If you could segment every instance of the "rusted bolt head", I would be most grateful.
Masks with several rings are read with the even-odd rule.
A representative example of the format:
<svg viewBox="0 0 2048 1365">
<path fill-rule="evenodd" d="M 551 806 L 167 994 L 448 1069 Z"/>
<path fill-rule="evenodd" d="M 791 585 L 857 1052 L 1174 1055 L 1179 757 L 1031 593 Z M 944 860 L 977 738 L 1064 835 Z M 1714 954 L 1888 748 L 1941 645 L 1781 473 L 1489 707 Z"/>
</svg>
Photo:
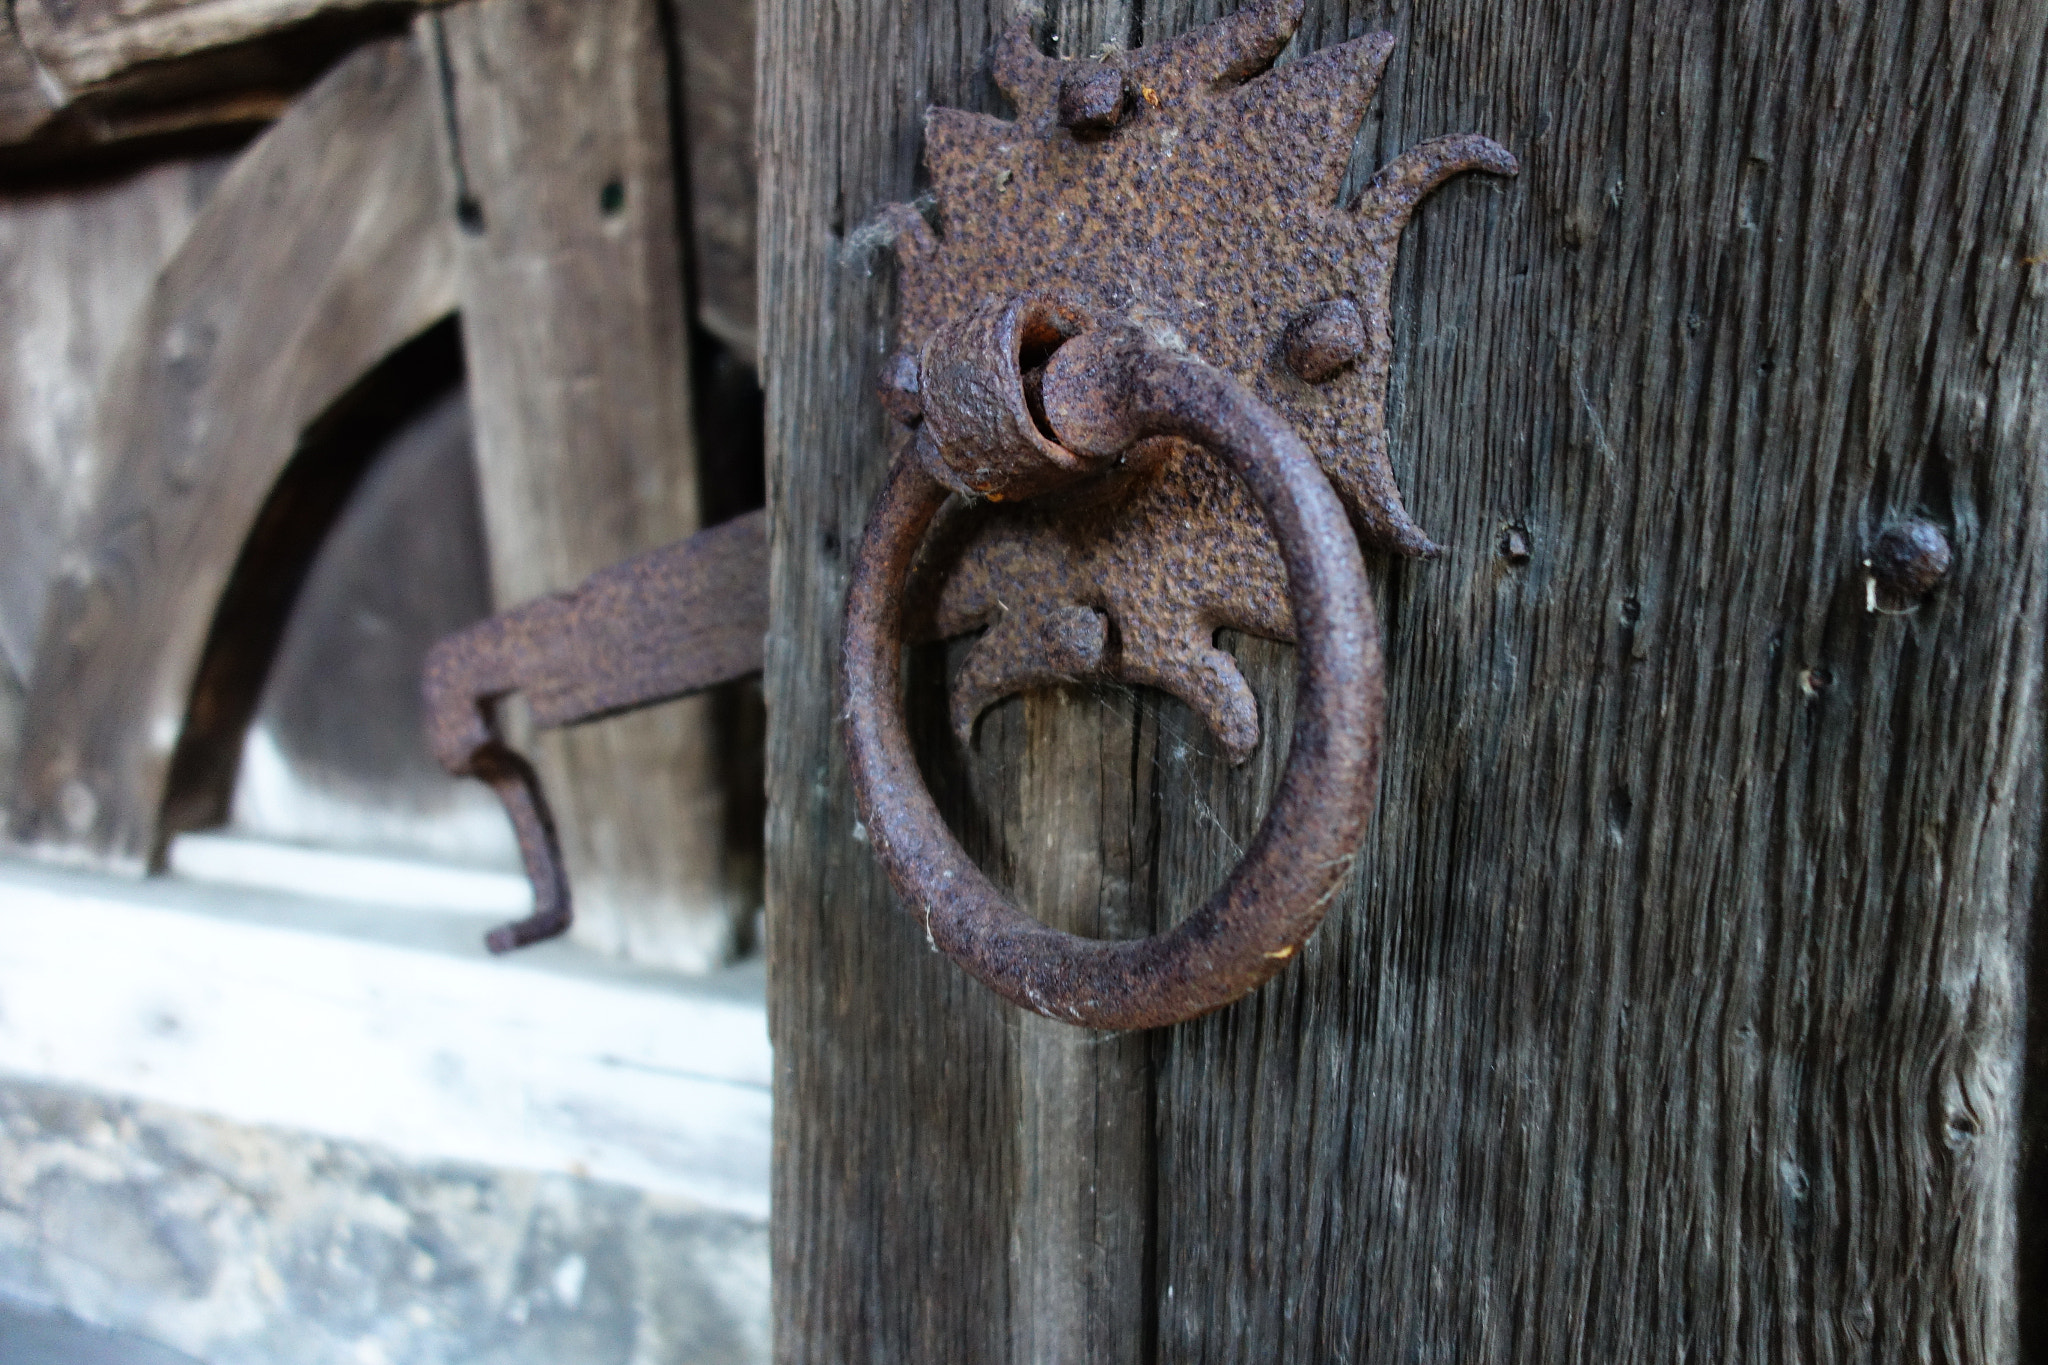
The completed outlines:
<svg viewBox="0 0 2048 1365">
<path fill-rule="evenodd" d="M 1097 63 L 1076 63 L 1062 75 L 1058 95 L 1058 115 L 1060 123 L 1078 137 L 1100 137 L 1112 131 L 1122 120 L 1127 100 L 1124 73 L 1118 67 Z"/>
<path fill-rule="evenodd" d="M 1952 567 L 1952 550 L 1943 529 L 1926 520 L 1914 519 L 1890 525 L 1879 535 L 1864 563 L 1868 577 L 1867 607 L 1873 611 L 1895 613 L 1913 610 L 1941 581 Z"/>
<path fill-rule="evenodd" d="M 914 426 L 921 421 L 923 414 L 922 396 L 920 390 L 920 366 L 918 356 L 907 348 L 899 348 L 886 361 L 878 381 L 877 390 L 885 410 L 896 420 L 906 426 Z"/>
<path fill-rule="evenodd" d="M 1346 297 L 1319 303 L 1290 323 L 1283 339 L 1283 356 L 1290 369 L 1305 382 L 1320 384 L 1332 379 L 1357 363 L 1366 350 L 1366 331 L 1356 305 Z"/>
</svg>

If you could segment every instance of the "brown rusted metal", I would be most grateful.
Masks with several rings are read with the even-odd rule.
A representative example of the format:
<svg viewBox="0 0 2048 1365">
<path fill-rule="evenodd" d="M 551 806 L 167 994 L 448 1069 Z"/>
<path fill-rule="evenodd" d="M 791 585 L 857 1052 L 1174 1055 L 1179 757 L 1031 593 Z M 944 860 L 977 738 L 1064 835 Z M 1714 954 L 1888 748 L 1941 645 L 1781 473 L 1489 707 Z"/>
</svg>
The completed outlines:
<svg viewBox="0 0 2048 1365">
<path fill-rule="evenodd" d="M 1464 170 L 1514 174 L 1516 160 L 1488 138 L 1468 134 L 1429 141 L 1394 158 L 1346 208 L 1337 202 L 1355 134 L 1395 40 L 1372 34 L 1269 70 L 1300 18 L 1300 0 L 1264 0 L 1204 28 L 1155 46 L 1067 63 L 1042 55 L 1025 20 L 999 42 L 993 75 L 1018 109 L 1013 121 L 944 108 L 929 112 L 926 153 L 936 201 L 936 224 L 906 205 L 887 211 L 900 265 L 899 349 L 883 378 L 890 412 L 911 429 L 931 407 L 931 378 L 911 363 L 947 325 L 988 306 L 1033 297 L 1097 318 L 1121 314 L 1171 330 L 1192 352 L 1238 378 L 1293 428 L 1318 458 L 1370 549 L 1425 558 L 1437 549 L 1404 510 L 1387 457 L 1385 403 L 1391 357 L 1390 291 L 1400 234 L 1424 195 Z M 1219 627 L 1293 640 L 1277 548 L 1254 502 L 1218 454 L 1165 442 L 1129 454 L 1119 477 L 1089 487 L 1088 504 L 962 500 L 943 511 L 913 585 L 912 640 L 987 631 L 954 686 L 956 716 L 1068 671 L 1077 610 L 1099 615 L 1119 648 L 1082 672 L 1161 687 L 1195 708 L 1238 760 L 1258 741 L 1257 709 L 1232 660 L 1212 646 Z"/>
<path fill-rule="evenodd" d="M 1311 454 L 1287 423 L 1237 379 L 1175 348 L 1172 337 L 1114 316 L 1059 346 L 1043 370 L 1043 410 L 1049 436 L 1071 453 L 1069 481 L 1087 478 L 1087 468 L 1165 437 L 1218 455 L 1244 484 L 1276 536 L 1293 618 L 1302 623 L 1296 729 L 1273 803 L 1243 859 L 1205 904 L 1168 932 L 1138 941 L 1107 942 L 1051 930 L 1014 907 L 973 864 L 947 827 L 919 775 L 904 719 L 900 677 L 906 583 L 927 528 L 950 493 L 920 458 L 900 458 L 873 513 L 851 577 L 842 659 L 847 741 L 859 809 L 872 847 L 932 942 L 1007 1000 L 1057 1020 L 1100 1029 L 1146 1028 L 1185 1020 L 1230 1003 L 1278 972 L 1315 928 L 1362 841 L 1376 787 L 1383 694 L 1377 629 L 1358 545 L 1341 505 Z M 1115 644 L 1070 612 L 1071 631 L 1039 651 L 1100 669 L 1122 667 Z M 1008 373 L 987 375 L 975 392 L 1024 382 L 1017 357 L 991 356 Z M 927 421 L 939 415 L 928 392 Z"/>
<path fill-rule="evenodd" d="M 1888 525 L 1877 537 L 1863 563 L 1866 571 L 1866 599 L 1868 610 L 1890 614 L 1912 612 L 1940 583 L 1950 571 L 1954 554 L 1944 530 L 1930 521 L 1915 518 Z"/>
<path fill-rule="evenodd" d="M 1082 315 L 1052 299 L 1029 296 L 992 302 L 939 328 L 923 347 L 917 371 L 921 413 L 911 453 L 933 478 L 960 494 L 1001 502 L 1030 497 L 1068 483 L 1090 464 L 1048 437 L 1033 406 L 1027 378 L 1043 366 L 1044 358 L 1082 326 Z"/>
<path fill-rule="evenodd" d="M 1122 121 L 1129 95 L 1123 72 L 1117 65 L 1104 63 L 1075 63 L 1063 72 L 1059 88 L 1058 109 L 1060 123 L 1078 137 L 1099 137 L 1113 130 Z"/>
<path fill-rule="evenodd" d="M 1289 368 L 1306 383 L 1317 384 L 1329 381 L 1354 366 L 1366 354 L 1367 338 L 1364 322 L 1351 299 L 1341 298 L 1320 303 L 1293 321 L 1283 335 L 1282 352 Z"/>
<path fill-rule="evenodd" d="M 1407 151 L 1377 173 L 1346 210 L 1336 204 L 1354 136 L 1394 41 L 1374 34 L 1269 70 L 1300 19 L 1301 0 L 1266 0 L 1156 47 L 1067 63 L 1044 56 L 1023 19 L 999 43 L 993 75 L 1018 108 L 1014 121 L 934 108 L 926 123 L 936 222 L 906 205 L 885 211 L 900 265 L 899 343 L 879 387 L 900 430 L 895 465 L 853 572 L 843 652 L 848 744 L 867 832 L 894 883 L 935 943 L 1011 1001 L 1056 1019 L 1109 1029 L 1183 1020 L 1236 999 L 1278 970 L 1313 929 L 1361 841 L 1375 786 L 1381 692 L 1378 641 L 1355 533 L 1378 550 L 1426 558 L 1438 551 L 1404 511 L 1387 458 L 1384 406 L 1391 358 L 1389 298 L 1399 236 L 1423 196 L 1464 169 L 1515 174 L 1515 158 L 1480 135 L 1445 137 Z M 1215 635 L 1224 627 L 1300 643 L 1298 724 L 1278 793 L 1251 849 L 1209 903 L 1169 932 L 1133 943 L 1098 942 L 1052 931 L 1013 908 L 964 855 L 937 812 L 910 756 L 898 693 L 901 643 L 982 631 L 952 683 L 952 721 L 965 741 L 984 706 L 1024 687 L 1093 676 L 1159 687 L 1189 703 L 1240 761 L 1260 739 L 1256 701 Z"/>
<path fill-rule="evenodd" d="M 755 512 L 600 571 L 573 591 L 535 599 L 440 640 L 428 655 L 423 678 L 429 739 L 436 757 L 451 774 L 476 777 L 494 788 L 512 820 L 536 902 L 532 916 L 488 934 L 491 951 L 502 952 L 563 933 L 572 921 L 571 899 L 551 813 L 533 767 L 506 743 L 498 727 L 497 705 L 507 694 L 522 693 L 538 730 L 571 725 L 662 703 L 760 670 L 768 616 L 766 514 Z"/>
</svg>

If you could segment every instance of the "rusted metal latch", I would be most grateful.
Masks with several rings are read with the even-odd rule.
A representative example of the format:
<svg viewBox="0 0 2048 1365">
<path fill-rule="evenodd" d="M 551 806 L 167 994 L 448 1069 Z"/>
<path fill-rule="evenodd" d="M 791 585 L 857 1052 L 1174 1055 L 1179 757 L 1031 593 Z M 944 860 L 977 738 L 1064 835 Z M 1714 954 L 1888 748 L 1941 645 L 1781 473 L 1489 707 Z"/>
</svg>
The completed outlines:
<svg viewBox="0 0 2048 1365">
<path fill-rule="evenodd" d="M 1404 510 L 1387 461 L 1384 407 L 1391 355 L 1389 294 L 1400 234 L 1423 196 L 1462 170 L 1515 174 L 1515 158 L 1484 136 L 1450 136 L 1413 148 L 1379 171 L 1347 210 L 1336 203 L 1354 135 L 1394 41 L 1374 34 L 1274 68 L 1300 17 L 1301 0 L 1267 0 L 1166 44 L 1079 62 L 1045 57 L 1022 20 L 999 43 L 994 78 L 1018 107 L 1015 121 L 934 108 L 926 125 L 937 225 L 907 205 L 887 210 L 900 264 L 900 346 L 883 371 L 882 399 L 900 424 L 894 463 L 852 574 L 842 658 L 848 747 L 863 822 L 893 885 L 937 946 L 1007 999 L 1052 1018 L 1096 1028 L 1145 1028 L 1190 1018 L 1236 1000 L 1281 969 L 1314 929 L 1361 845 L 1376 787 L 1381 711 L 1380 649 L 1360 547 L 1423 558 L 1437 550 Z M 1259 742 L 1256 701 L 1215 635 L 1223 627 L 1299 643 L 1298 721 L 1279 790 L 1251 848 L 1212 898 L 1168 933 L 1112 943 L 1051 931 L 1011 905 L 966 856 L 933 805 L 911 753 L 901 707 L 902 644 L 982 630 L 952 684 L 952 721 L 964 740 L 984 707 L 1022 688 L 1094 676 L 1159 687 L 1192 706 L 1239 761 Z"/>
<path fill-rule="evenodd" d="M 755 512 L 595 573 L 577 589 L 526 603 L 438 641 L 427 658 L 423 683 L 430 743 L 438 760 L 455 776 L 475 776 L 494 788 L 512 820 L 536 902 L 532 915 L 488 934 L 490 950 L 500 953 L 559 935 L 571 924 L 572 903 L 550 809 L 532 764 L 507 744 L 498 726 L 497 705 L 509 693 L 523 693 L 537 729 L 557 728 L 639 709 L 760 671 L 768 615 L 766 513 Z"/>
</svg>

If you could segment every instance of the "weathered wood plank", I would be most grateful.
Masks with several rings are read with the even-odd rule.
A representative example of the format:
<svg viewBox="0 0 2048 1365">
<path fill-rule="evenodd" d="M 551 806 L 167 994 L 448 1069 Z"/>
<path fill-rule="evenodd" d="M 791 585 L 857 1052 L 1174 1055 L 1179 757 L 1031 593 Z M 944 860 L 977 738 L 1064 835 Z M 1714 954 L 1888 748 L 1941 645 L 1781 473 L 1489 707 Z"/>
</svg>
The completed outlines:
<svg viewBox="0 0 2048 1365">
<path fill-rule="evenodd" d="M 1325 12 L 1318 33 L 1394 24 L 1403 33 L 1367 165 L 1438 131 L 1482 128 L 1524 156 L 1519 182 L 1451 186 L 1419 218 L 1403 266 L 1401 472 L 1420 520 L 1452 548 L 1444 563 L 1385 571 L 1392 744 L 1362 884 L 1278 990 L 1172 1038 L 1162 1080 L 1162 1358 L 1210 1361 L 1401 1354 L 1458 1360 L 2012 1358 L 2020 961 L 2038 837 L 2043 425 L 2025 395 L 2041 382 L 2040 217 L 2044 35 L 2025 5 L 1822 11 L 1799 5 L 1529 5 Z M 1952 582 L 1914 617 L 1868 614 L 1859 559 L 1885 520 L 1918 512 L 1948 526 L 1960 556 Z M 1241 783 L 1186 786 L 1241 838 L 1257 802 Z M 1198 881 L 1229 855 L 1194 837 L 1163 873 Z M 1526 565 L 1498 553 L 1508 523 L 1534 547 Z M 1200 829 L 1186 807 L 1164 829 Z"/>
<path fill-rule="evenodd" d="M 782 1070 L 778 1181 L 784 1215 L 777 1238 L 782 1359 L 1124 1361 L 1143 1358 L 1152 1328 L 1151 1044 L 1011 1017 L 934 955 L 878 882 L 846 800 L 836 724 L 836 653 L 845 556 L 857 538 L 887 446 L 870 398 L 875 370 L 888 348 L 888 283 L 859 227 L 882 203 L 911 197 L 919 107 L 899 100 L 903 81 L 945 103 L 991 101 L 972 60 L 1004 15 L 959 15 L 960 30 L 872 7 L 841 49 L 818 49 L 810 17 L 772 6 L 763 108 L 783 112 L 764 126 L 767 333 L 780 620 L 770 642 L 771 769 L 793 785 L 770 791 L 771 958 Z M 1058 693 L 1000 707 L 984 720 L 973 753 L 962 753 L 945 727 L 939 660 L 927 659 L 918 683 L 934 776 L 986 861 L 1009 869 L 1023 898 L 1050 921 L 1088 933 L 1142 933 L 1151 923 L 1149 771 L 1133 761 L 1156 728 L 1128 693 L 1102 699 Z M 1074 52 L 1127 38 L 1128 8 L 1067 6 L 1057 27 Z M 909 71 L 876 70 L 864 54 L 908 45 Z M 908 1278 L 930 1291 L 896 1296 L 887 1287 Z"/>
<path fill-rule="evenodd" d="M 757 363 L 757 270 L 758 164 L 755 133 L 755 6 L 751 3 L 724 3 L 719 0 L 663 0 L 671 7 L 681 69 L 680 80 L 687 169 L 692 282 L 697 320 L 751 363 Z"/>
<path fill-rule="evenodd" d="M 69 90 L 104 85 L 143 67 L 189 59 L 206 52 L 263 38 L 318 20 L 334 21 L 349 15 L 411 9 L 410 0 L 13 0 L 10 11 L 21 39 L 56 83 Z"/>
<path fill-rule="evenodd" d="M 1019 1190 L 1011 1236 L 1012 1336 L 1009 1359 L 1024 1365 L 1111 1365 L 1148 1358 L 1156 1318 L 1150 1290 L 1155 1218 L 1152 1039 L 1143 1034 L 1101 1034 L 1022 1014 L 1016 1019 Z M 1046 922 L 1074 932 L 1117 939 L 1151 932 L 1152 783 L 1146 758 L 1158 729 L 1130 692 L 1099 697 L 1060 689 L 1022 699 L 1022 726 L 986 727 L 972 760 L 983 772 L 1018 775 L 1017 816 L 1006 831 L 1018 897 Z"/>
<path fill-rule="evenodd" d="M 47 166 L 105 146 L 237 128 L 255 129 L 279 116 L 286 105 L 343 54 L 366 39 L 400 32 L 418 0 L 40 0 L 13 0 L 0 33 L 0 167 Z"/>
<path fill-rule="evenodd" d="M 457 174 L 471 214 L 461 242 L 463 321 L 495 591 L 502 605 L 574 586 L 596 569 L 697 530 L 701 504 L 692 428 L 688 331 L 667 67 L 656 0 L 486 0 L 426 16 L 422 28 L 446 52 Z M 535 749 L 560 818 L 581 940 L 640 959 L 701 970 L 730 954 L 757 894 L 741 865 L 728 864 L 711 699 L 699 697 L 593 726 L 543 735 Z"/>
<path fill-rule="evenodd" d="M 1016 1021 L 1019 1193 L 1013 1217 L 1010 1277 L 1014 1309 L 1008 1359 L 1020 1365 L 1118 1365 L 1150 1358 L 1157 1326 L 1151 1289 L 1156 1217 L 1153 1044 L 1149 1036 L 1083 1032 L 1030 1014 Z M 1150 853 L 1157 832 L 1151 746 L 1159 730 L 1133 692 L 1060 690 L 1022 698 L 1022 727 L 986 727 L 971 762 L 995 781 L 1016 775 L 1018 816 L 1005 831 L 1019 900 L 1054 927 L 1101 937 L 1139 937 L 1151 932 L 1157 917 Z M 1048 42 L 1057 56 L 1092 56 L 1106 46 L 1131 46 L 1136 12 L 1125 0 L 1079 0 L 1047 11 Z"/>
<path fill-rule="evenodd" d="M 2024 948 L 2038 842 L 2044 452 L 2042 271 L 2043 35 L 2024 4 L 1833 11 L 1768 0 L 1704 10 L 1652 0 L 1602 7 L 1448 0 L 1419 7 L 1310 5 L 1304 47 L 1391 27 L 1402 39 L 1356 160 L 1363 173 L 1428 135 L 1484 130 L 1523 158 L 1520 180 L 1443 190 L 1409 232 L 1400 279 L 1393 451 L 1411 509 L 1450 552 L 1433 565 L 1373 564 L 1388 627 L 1390 707 L 1382 807 L 1355 883 L 1296 967 L 1247 1003 L 1158 1038 L 1156 1360 L 2012 1359 Z M 1021 1359 L 1027 1312 L 991 1243 L 1030 1195 L 1013 1023 L 929 952 L 861 852 L 830 709 L 844 566 L 886 455 L 869 388 L 890 332 L 888 281 L 849 240 L 882 203 L 910 196 L 921 105 L 996 106 L 969 71 L 996 19 L 979 6 L 780 3 L 763 12 L 764 303 L 778 620 L 771 640 L 771 984 L 778 1067 L 778 1349 L 783 1360 Z M 1183 712 L 1140 695 L 1160 731 L 1138 774 L 1159 794 L 1154 901 L 1177 912 L 1222 874 L 1263 807 L 1279 744 L 1233 773 Z M 1101 721 L 1052 720 L 1021 763 L 994 715 L 971 761 L 930 737 L 935 789 L 1003 877 L 1024 886 L 1001 795 Z M 1905 513 L 1938 520 L 1958 546 L 1951 581 L 1913 616 L 1868 614 L 1859 562 L 1877 528 Z M 1285 733 L 1291 687 L 1286 650 L 1238 643 L 1272 734 Z M 1212 16 L 1201 5 L 1144 11 L 1148 41 Z M 1533 552 L 1500 554 L 1509 527 Z"/>
<path fill-rule="evenodd" d="M 27 140 L 44 127 L 59 106 L 59 93 L 37 68 L 33 57 L 20 41 L 18 33 L 11 25 L 0 26 L 0 146 Z"/>
<path fill-rule="evenodd" d="M 55 562 L 89 506 L 88 492 L 97 486 L 91 429 L 106 378 L 163 265 L 178 247 L 227 164 L 220 156 L 164 163 L 68 189 L 0 198 L 0 310 L 10 341 L 10 363 L 0 368 L 0 805 L 11 788 L 22 704 Z"/>
<path fill-rule="evenodd" d="M 50 856 L 139 871 L 161 852 L 168 767 L 195 702 L 194 685 L 219 601 L 265 502 L 298 447 L 301 434 L 373 366 L 453 310 L 455 272 L 444 183 L 432 130 L 439 117 L 427 71 L 408 41 L 380 42 L 353 55 L 235 164 L 158 280 L 105 389 L 93 438 L 91 506 L 53 584 L 39 634 L 9 826 L 11 838 Z"/>
<path fill-rule="evenodd" d="M 1007 1358 L 1013 1333 L 1008 1241 L 1016 1203 L 1019 1087 L 1006 1010 L 930 952 L 919 926 L 897 910 L 855 820 L 836 718 L 839 617 L 849 560 L 884 469 L 887 432 L 872 386 L 890 341 L 891 283 L 885 260 L 858 230 L 882 205 L 913 196 L 923 108 L 928 101 L 987 107 L 994 95 L 974 66 L 1006 12 L 999 6 L 859 3 L 833 9 L 807 1 L 764 5 L 761 23 L 762 347 L 767 406 L 773 614 L 766 652 L 770 808 L 767 841 L 771 1030 L 777 1062 L 773 1285 L 779 1361 L 993 1361 Z M 945 705 L 928 668 L 913 714 L 943 746 Z M 966 807 L 965 777 L 941 770 L 948 810 Z"/>
</svg>

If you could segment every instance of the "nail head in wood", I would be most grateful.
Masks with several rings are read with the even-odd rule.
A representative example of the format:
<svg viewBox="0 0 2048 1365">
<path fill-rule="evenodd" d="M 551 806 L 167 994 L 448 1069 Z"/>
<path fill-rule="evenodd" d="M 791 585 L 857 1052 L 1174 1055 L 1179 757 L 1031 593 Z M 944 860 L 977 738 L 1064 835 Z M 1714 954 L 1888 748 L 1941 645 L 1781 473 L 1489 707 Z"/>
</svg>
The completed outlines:
<svg viewBox="0 0 2048 1365">
<path fill-rule="evenodd" d="M 1924 519 L 1914 519 L 1890 525 L 1879 535 L 1864 563 L 1868 576 L 1868 608 L 1873 611 L 1895 613 L 1912 610 L 1939 585 L 1951 568 L 1953 556 L 1949 541 L 1940 527 Z"/>
</svg>

